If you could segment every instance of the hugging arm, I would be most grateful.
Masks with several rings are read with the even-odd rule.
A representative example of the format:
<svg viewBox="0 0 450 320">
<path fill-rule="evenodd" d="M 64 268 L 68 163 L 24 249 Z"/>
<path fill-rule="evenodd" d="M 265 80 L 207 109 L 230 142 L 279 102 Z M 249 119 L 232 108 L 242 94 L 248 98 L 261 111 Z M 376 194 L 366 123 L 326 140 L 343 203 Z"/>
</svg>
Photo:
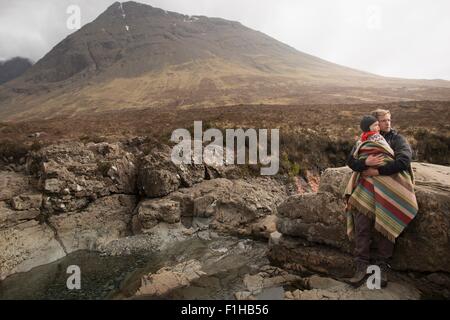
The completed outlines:
<svg viewBox="0 0 450 320">
<path fill-rule="evenodd" d="M 402 171 L 408 170 L 412 157 L 412 151 L 408 143 L 404 137 L 400 135 L 398 135 L 393 145 L 392 145 L 395 155 L 395 160 L 384 165 L 378 168 L 379 175 L 392 175 L 398 173 Z"/>
<path fill-rule="evenodd" d="M 365 160 L 356 159 L 353 155 L 355 150 L 355 146 L 354 146 L 351 151 L 347 159 L 347 160 L 346 164 L 354 171 L 358 172 L 362 172 L 368 168 L 365 163 Z"/>
</svg>

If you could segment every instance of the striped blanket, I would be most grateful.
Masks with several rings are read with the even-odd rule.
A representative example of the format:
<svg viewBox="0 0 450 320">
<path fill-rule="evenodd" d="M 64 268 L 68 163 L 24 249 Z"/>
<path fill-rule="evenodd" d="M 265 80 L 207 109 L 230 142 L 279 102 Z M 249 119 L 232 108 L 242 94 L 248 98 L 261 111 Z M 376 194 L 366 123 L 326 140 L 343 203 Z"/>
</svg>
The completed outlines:
<svg viewBox="0 0 450 320">
<path fill-rule="evenodd" d="M 344 194 L 347 198 L 347 206 L 346 210 L 347 220 L 347 233 L 350 238 L 353 238 L 354 226 L 352 209 L 362 213 L 375 220 L 375 229 L 391 241 L 394 242 L 417 213 L 418 207 L 414 191 L 414 180 L 412 171 L 408 172 L 404 171 L 390 176 L 384 176 L 364 177 L 359 173 L 353 172 Z M 365 159 L 371 154 L 384 154 L 384 163 L 394 160 L 394 152 L 388 145 L 374 141 L 366 141 L 358 145 L 353 156 L 359 159 Z"/>
</svg>

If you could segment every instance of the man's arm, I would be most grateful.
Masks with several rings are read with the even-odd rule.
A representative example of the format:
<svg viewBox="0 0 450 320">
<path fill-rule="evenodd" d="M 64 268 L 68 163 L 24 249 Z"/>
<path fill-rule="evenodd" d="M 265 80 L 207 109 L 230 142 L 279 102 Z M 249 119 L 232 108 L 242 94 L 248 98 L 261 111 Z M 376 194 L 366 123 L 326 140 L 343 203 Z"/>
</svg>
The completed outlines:
<svg viewBox="0 0 450 320">
<path fill-rule="evenodd" d="M 405 138 L 401 135 L 397 135 L 396 139 L 392 146 L 395 154 L 395 160 L 384 165 L 378 168 L 379 174 L 382 175 L 392 175 L 408 169 L 412 158 L 412 152 L 411 148 Z"/>
<path fill-rule="evenodd" d="M 353 171 L 360 172 L 361 172 L 367 169 L 368 168 L 365 163 L 365 160 L 361 160 L 354 158 L 353 153 L 354 155 L 355 147 L 356 146 L 354 146 L 347 159 L 346 165 L 347 164 Z"/>
</svg>

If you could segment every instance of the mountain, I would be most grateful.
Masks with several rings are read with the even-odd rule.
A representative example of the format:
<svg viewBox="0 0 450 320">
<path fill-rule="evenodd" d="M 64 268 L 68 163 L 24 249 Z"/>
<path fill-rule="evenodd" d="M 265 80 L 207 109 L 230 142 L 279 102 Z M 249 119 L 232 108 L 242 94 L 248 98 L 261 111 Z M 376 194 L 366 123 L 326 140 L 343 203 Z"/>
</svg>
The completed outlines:
<svg viewBox="0 0 450 320">
<path fill-rule="evenodd" d="M 189 16 L 134 2 L 116 2 L 92 22 L 65 38 L 22 76 L 0 87 L 0 117 L 11 120 L 72 115 L 80 113 L 131 108 L 166 107 L 177 107 L 188 108 L 192 106 L 209 107 L 242 104 L 286 104 L 408 100 L 419 99 L 450 100 L 450 82 L 441 80 L 408 80 L 383 77 L 338 65 L 301 52 L 260 32 L 250 29 L 237 22 L 202 16 Z"/>
<path fill-rule="evenodd" d="M 20 76 L 32 66 L 32 62 L 28 59 L 20 57 L 15 57 L 5 61 L 0 61 L 0 85 L 16 78 Z"/>
</svg>

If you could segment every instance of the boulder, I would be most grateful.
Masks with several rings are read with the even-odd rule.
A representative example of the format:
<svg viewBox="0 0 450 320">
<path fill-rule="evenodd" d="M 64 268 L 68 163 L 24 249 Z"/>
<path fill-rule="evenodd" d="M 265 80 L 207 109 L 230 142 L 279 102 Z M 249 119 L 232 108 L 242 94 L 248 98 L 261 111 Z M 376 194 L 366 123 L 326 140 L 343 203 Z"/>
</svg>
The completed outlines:
<svg viewBox="0 0 450 320">
<path fill-rule="evenodd" d="M 137 214 L 133 218 L 133 229 L 134 233 L 138 233 L 144 230 L 148 230 L 152 228 L 161 222 L 174 223 L 179 222 L 181 214 L 180 206 L 179 202 L 168 199 L 151 199 L 140 202 L 137 208 Z"/>
<path fill-rule="evenodd" d="M 83 249 L 96 250 L 112 241 L 130 234 L 129 226 L 131 221 L 133 211 L 136 205 L 136 197 L 129 195 L 113 195 L 98 199 L 88 206 L 85 210 L 78 212 L 70 212 L 58 215 L 54 215 L 49 218 L 49 223 L 54 229 L 56 233 L 67 253 Z"/>
<path fill-rule="evenodd" d="M 205 178 L 205 168 L 203 164 L 181 164 L 177 165 L 172 162 L 171 155 L 171 149 L 167 147 L 160 150 L 154 150 L 148 155 L 143 158 L 141 166 L 139 170 L 138 185 L 140 193 L 150 198 L 165 196 L 181 187 L 190 187 L 197 183 L 202 182 Z"/>
<path fill-rule="evenodd" d="M 278 207 L 277 233 L 273 233 L 270 244 L 269 257 L 273 263 L 291 267 L 298 270 L 307 270 L 340 276 L 350 276 L 353 271 L 352 244 L 346 237 L 346 224 L 343 203 L 343 192 L 351 173 L 347 167 L 326 169 L 321 178 L 321 182 L 318 193 L 310 193 L 290 197 Z M 404 232 L 396 241 L 396 246 L 392 262 L 393 269 L 400 271 L 435 272 L 450 273 L 450 167 L 429 164 L 413 163 L 413 168 L 416 178 L 416 194 L 420 211 Z"/>
</svg>

